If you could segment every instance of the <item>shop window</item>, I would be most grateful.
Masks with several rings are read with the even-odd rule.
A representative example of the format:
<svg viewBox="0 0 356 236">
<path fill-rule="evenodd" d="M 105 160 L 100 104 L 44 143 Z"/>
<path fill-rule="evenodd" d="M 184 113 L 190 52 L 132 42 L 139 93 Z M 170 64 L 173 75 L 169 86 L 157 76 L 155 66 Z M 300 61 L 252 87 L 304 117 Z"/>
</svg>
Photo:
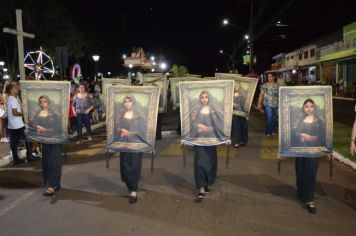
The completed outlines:
<svg viewBox="0 0 356 236">
<path fill-rule="evenodd" d="M 293 55 L 289 58 L 293 59 L 295 57 Z"/>
</svg>

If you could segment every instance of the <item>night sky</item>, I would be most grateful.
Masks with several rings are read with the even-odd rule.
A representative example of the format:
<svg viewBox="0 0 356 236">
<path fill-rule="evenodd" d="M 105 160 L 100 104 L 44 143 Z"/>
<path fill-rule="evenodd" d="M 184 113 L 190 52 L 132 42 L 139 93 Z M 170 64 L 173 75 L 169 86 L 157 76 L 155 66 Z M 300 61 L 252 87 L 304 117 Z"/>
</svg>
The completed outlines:
<svg viewBox="0 0 356 236">
<path fill-rule="evenodd" d="M 226 17 L 235 25 L 247 29 L 250 19 L 250 6 L 249 1 L 236 0 L 202 1 L 187 0 L 175 1 L 119 1 L 97 0 L 93 1 L 75 0 L 61 0 L 69 10 L 69 16 L 76 25 L 78 29 L 84 33 L 86 38 L 92 42 L 85 58 L 82 62 L 84 67 L 84 74 L 86 66 L 90 71 L 91 55 L 95 53 L 100 55 L 99 69 L 104 72 L 109 70 L 115 72 L 123 71 L 121 55 L 125 53 L 130 54 L 132 47 L 143 47 L 145 51 L 155 55 L 163 54 L 169 65 L 175 64 L 188 66 L 190 73 L 211 76 L 217 67 L 221 73 L 227 71 L 228 58 L 218 53 L 219 49 L 230 52 L 234 41 L 239 42 L 246 32 L 230 26 L 223 26 L 221 22 Z M 332 1 L 314 0 L 255 0 L 254 17 L 256 21 L 254 29 L 258 36 L 255 43 L 257 58 L 257 73 L 270 68 L 271 57 L 281 52 L 288 52 L 304 45 L 321 36 L 356 20 L 356 8 L 355 1 L 345 0 Z M 292 25 L 288 27 L 277 27 L 273 24 L 280 19 L 283 24 Z M 247 67 L 239 65 L 239 70 L 243 73 L 247 73 Z M 241 52 L 246 51 L 246 47 L 242 47 Z M 287 35 L 284 39 L 279 35 Z"/>
</svg>

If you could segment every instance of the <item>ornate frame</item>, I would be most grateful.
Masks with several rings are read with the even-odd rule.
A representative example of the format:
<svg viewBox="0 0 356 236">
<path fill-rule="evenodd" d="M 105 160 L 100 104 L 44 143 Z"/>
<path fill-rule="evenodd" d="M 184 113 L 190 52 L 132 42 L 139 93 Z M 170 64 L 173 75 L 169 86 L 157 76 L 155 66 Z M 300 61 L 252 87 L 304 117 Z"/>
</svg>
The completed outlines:
<svg viewBox="0 0 356 236">
<path fill-rule="evenodd" d="M 187 81 L 179 83 L 180 101 L 182 105 L 180 115 L 181 119 L 182 139 L 186 144 L 191 145 L 200 145 L 204 146 L 213 145 L 218 145 L 224 143 L 230 142 L 231 127 L 232 123 L 233 98 L 234 80 L 215 80 L 213 81 Z M 189 116 L 191 112 L 189 104 L 189 90 L 198 88 L 202 91 L 212 89 L 221 88 L 223 91 L 223 100 L 224 108 L 223 106 L 224 126 L 224 133 L 227 138 L 225 140 L 221 140 L 217 138 L 196 138 L 184 137 L 185 135 L 190 133 L 191 127 Z"/>
<path fill-rule="evenodd" d="M 37 142 L 42 143 L 49 143 L 53 144 L 60 143 L 65 143 L 69 141 L 68 124 L 69 103 L 70 93 L 70 82 L 62 81 L 21 81 L 20 82 L 22 99 L 25 124 L 26 133 L 29 135 L 28 130 L 29 126 L 29 114 L 30 116 L 29 107 L 29 103 L 28 101 L 31 94 L 33 92 L 43 91 L 43 95 L 50 91 L 60 91 L 60 106 L 61 126 L 64 134 L 60 137 L 52 138 L 37 136 L 30 135 L 30 138 Z"/>
<path fill-rule="evenodd" d="M 154 151 L 155 140 L 157 120 L 158 113 L 159 91 L 159 87 L 153 86 L 128 86 L 108 85 L 108 97 L 109 101 L 106 105 L 107 113 L 106 123 L 107 129 L 107 149 L 119 151 L 138 152 L 149 152 Z M 141 93 L 149 96 L 148 106 L 147 111 L 147 127 L 146 131 L 148 144 L 144 143 L 114 142 L 115 115 L 114 112 L 115 112 L 114 103 L 115 105 L 114 96 L 117 93 L 131 94 L 132 93 Z"/>
<path fill-rule="evenodd" d="M 333 119 L 332 96 L 332 86 L 292 86 L 290 87 L 279 87 L 279 151 L 281 156 L 286 157 L 318 157 L 323 156 L 328 153 L 332 153 L 333 147 L 332 148 L 333 136 Z M 291 105 L 290 105 L 292 97 L 299 97 L 307 99 L 314 96 L 321 96 L 324 101 L 325 113 L 326 135 L 325 140 L 326 145 L 318 147 L 298 147 L 292 146 L 291 139 L 291 135 L 292 131 L 290 126 L 291 122 Z"/>
<path fill-rule="evenodd" d="M 107 88 L 109 84 L 112 85 L 125 85 L 129 86 L 131 85 L 131 81 L 130 79 L 126 79 L 110 78 L 103 78 L 102 81 L 102 86 L 103 100 L 104 106 L 106 103 L 108 94 L 107 92 Z"/>
<path fill-rule="evenodd" d="M 162 75 L 158 77 L 148 76 L 143 76 L 143 83 L 144 85 L 153 86 L 158 86 L 161 92 L 162 90 L 163 92 L 162 98 L 163 98 L 162 106 L 159 106 L 159 108 L 158 112 L 161 113 L 165 113 L 167 110 L 167 94 L 168 84 L 167 77 L 163 75 Z M 163 89 L 160 88 L 164 87 L 163 88 Z"/>
<path fill-rule="evenodd" d="M 219 73 L 215 73 L 217 79 L 222 79 L 231 80 L 229 79 L 235 80 L 235 83 L 250 83 L 249 88 L 246 94 L 245 105 L 245 110 L 248 111 L 247 113 L 233 110 L 233 115 L 243 116 L 244 117 L 248 117 L 256 89 L 257 88 L 258 80 L 257 78 L 247 77 L 243 77 L 238 74 Z"/>
</svg>

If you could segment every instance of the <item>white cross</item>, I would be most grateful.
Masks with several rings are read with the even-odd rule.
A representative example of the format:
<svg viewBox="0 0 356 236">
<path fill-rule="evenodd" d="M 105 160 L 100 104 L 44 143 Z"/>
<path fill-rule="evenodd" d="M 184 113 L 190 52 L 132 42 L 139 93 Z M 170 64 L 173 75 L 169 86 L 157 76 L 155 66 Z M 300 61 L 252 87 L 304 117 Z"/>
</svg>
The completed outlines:
<svg viewBox="0 0 356 236">
<path fill-rule="evenodd" d="M 20 78 L 21 80 L 25 80 L 25 76 L 24 57 L 24 52 L 23 37 L 34 38 L 35 38 L 35 35 L 29 33 L 23 32 L 22 20 L 22 10 L 20 9 L 16 9 L 16 30 L 14 29 L 7 28 L 3 28 L 3 32 L 12 34 L 17 35 L 18 49 L 19 70 L 20 74 Z"/>
</svg>

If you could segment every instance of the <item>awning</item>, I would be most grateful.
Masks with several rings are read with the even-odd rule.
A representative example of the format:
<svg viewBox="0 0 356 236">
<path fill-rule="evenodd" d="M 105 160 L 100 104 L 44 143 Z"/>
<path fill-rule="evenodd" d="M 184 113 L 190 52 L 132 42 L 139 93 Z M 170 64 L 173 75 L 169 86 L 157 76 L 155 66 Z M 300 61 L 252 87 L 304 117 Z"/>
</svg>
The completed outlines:
<svg viewBox="0 0 356 236">
<path fill-rule="evenodd" d="M 283 72 L 291 70 L 296 70 L 299 68 L 294 66 L 288 66 L 290 67 L 285 67 L 281 68 L 277 71 L 282 72 Z"/>
</svg>

